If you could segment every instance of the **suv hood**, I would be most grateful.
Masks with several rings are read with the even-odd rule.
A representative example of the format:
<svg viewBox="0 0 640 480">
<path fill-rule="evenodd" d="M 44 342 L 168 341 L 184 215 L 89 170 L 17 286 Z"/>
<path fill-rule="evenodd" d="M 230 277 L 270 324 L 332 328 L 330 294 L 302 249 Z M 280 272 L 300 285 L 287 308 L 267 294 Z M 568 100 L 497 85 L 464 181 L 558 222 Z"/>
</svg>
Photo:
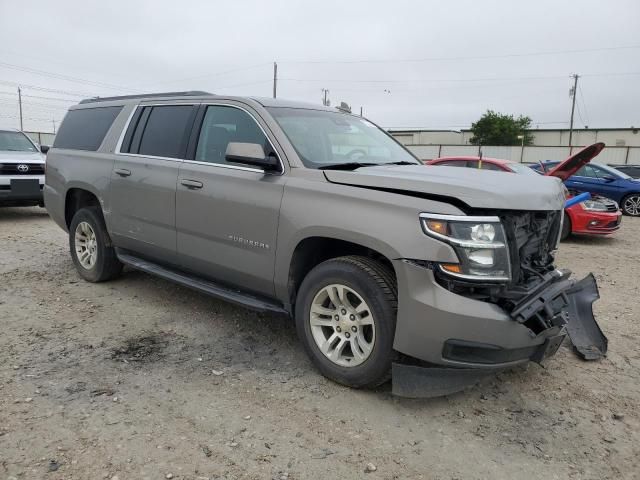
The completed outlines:
<svg viewBox="0 0 640 480">
<path fill-rule="evenodd" d="M 44 163 L 44 154 L 37 152 L 13 151 L 8 151 L 0 150 L 0 163 Z"/>
<path fill-rule="evenodd" d="M 452 167 L 416 165 L 388 166 L 366 167 L 353 171 L 324 170 L 327 180 L 333 183 L 373 189 L 392 190 L 409 193 L 413 192 L 436 197 L 446 197 L 459 200 L 471 207 L 476 208 L 522 210 L 562 210 L 565 199 L 561 184 L 558 180 L 541 176 L 519 175 L 510 175 L 506 182 L 504 172 L 489 171 Z"/>
<path fill-rule="evenodd" d="M 599 142 L 588 146 L 575 153 L 559 164 L 547 172 L 545 172 L 545 176 L 553 176 L 559 178 L 564 181 L 576 173 L 581 168 L 588 163 L 600 153 L 604 148 L 606 144 Z"/>
</svg>

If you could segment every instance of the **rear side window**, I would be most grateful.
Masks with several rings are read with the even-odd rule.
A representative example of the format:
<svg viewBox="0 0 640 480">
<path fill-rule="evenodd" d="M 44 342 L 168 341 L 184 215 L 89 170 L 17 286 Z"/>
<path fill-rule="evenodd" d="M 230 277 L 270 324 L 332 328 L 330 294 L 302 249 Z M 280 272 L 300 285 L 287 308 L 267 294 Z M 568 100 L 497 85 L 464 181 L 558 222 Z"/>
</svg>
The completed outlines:
<svg viewBox="0 0 640 480">
<path fill-rule="evenodd" d="M 449 161 L 445 161 L 436 163 L 435 165 L 441 166 L 460 167 L 467 167 L 467 162 L 465 161 L 457 161 L 451 160 Z"/>
<path fill-rule="evenodd" d="M 482 162 L 481 167 L 481 169 L 485 170 L 502 171 L 503 171 L 503 169 L 496 165 L 492 163 L 488 162 Z"/>
<path fill-rule="evenodd" d="M 100 146 L 113 122 L 122 109 L 122 105 L 113 107 L 104 107 L 85 109 L 71 110 L 66 115 L 55 138 L 53 148 L 59 148 L 92 151 L 96 151 Z"/>
<path fill-rule="evenodd" d="M 165 106 L 156 106 L 142 107 L 134 116 L 121 148 L 122 153 L 135 153 L 141 155 L 174 158 L 184 158 L 188 138 L 195 114 L 195 107 L 191 105 L 169 105 Z"/>
</svg>

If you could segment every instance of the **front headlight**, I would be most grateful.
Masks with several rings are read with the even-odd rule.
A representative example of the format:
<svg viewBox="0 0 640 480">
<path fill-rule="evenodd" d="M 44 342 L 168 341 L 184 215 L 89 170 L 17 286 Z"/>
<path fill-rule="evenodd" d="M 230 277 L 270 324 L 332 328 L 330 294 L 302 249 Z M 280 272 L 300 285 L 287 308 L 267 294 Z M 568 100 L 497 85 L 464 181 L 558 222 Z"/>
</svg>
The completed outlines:
<svg viewBox="0 0 640 480">
<path fill-rule="evenodd" d="M 607 212 L 608 208 L 605 203 L 595 200 L 587 200 L 580 203 L 583 209 L 588 210 L 586 211 Z"/>
<path fill-rule="evenodd" d="M 450 244 L 458 256 L 459 264 L 442 263 L 438 266 L 444 273 L 467 280 L 507 282 L 511 279 L 509 252 L 506 242 L 506 236 L 502 225 L 498 217 L 456 216 L 424 213 L 419 216 L 423 230 L 427 235 Z"/>
</svg>

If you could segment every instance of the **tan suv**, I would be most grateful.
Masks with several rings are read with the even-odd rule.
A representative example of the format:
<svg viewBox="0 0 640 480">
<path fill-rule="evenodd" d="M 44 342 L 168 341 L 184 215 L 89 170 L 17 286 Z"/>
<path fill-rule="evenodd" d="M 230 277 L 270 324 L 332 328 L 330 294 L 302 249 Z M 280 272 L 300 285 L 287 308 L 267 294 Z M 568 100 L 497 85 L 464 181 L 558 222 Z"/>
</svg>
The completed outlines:
<svg viewBox="0 0 640 480">
<path fill-rule="evenodd" d="M 514 176 L 506 183 L 501 173 L 425 166 L 384 131 L 366 119 L 324 107 L 272 99 L 226 97 L 197 92 L 88 99 L 68 111 L 48 157 L 45 199 L 50 216 L 68 232 L 71 255 L 80 275 L 93 282 L 111 279 L 127 265 L 253 309 L 292 316 L 301 340 L 313 363 L 329 378 L 353 387 L 376 387 L 393 376 L 394 393 L 410 396 L 437 395 L 455 391 L 491 372 L 554 354 L 568 331 L 582 356 L 596 358 L 606 352 L 606 341 L 592 316 L 591 305 L 598 295 L 592 275 L 576 283 L 568 271 L 555 269 L 554 257 L 562 222 L 564 198 L 561 182 L 555 178 Z"/>
</svg>

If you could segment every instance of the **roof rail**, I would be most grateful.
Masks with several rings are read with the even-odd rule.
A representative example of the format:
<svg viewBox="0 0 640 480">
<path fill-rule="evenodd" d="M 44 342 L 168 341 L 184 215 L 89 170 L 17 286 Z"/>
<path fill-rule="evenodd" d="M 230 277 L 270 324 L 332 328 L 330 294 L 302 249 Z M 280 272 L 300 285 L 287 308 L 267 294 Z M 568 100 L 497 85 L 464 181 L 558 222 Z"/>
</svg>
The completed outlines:
<svg viewBox="0 0 640 480">
<path fill-rule="evenodd" d="M 167 92 L 143 94 L 119 96 L 105 97 L 95 97 L 81 100 L 78 104 L 83 104 L 119 100 L 140 99 L 158 97 L 170 97 L 193 96 L 212 95 L 211 93 L 203 91 L 181 91 L 179 92 Z"/>
</svg>

